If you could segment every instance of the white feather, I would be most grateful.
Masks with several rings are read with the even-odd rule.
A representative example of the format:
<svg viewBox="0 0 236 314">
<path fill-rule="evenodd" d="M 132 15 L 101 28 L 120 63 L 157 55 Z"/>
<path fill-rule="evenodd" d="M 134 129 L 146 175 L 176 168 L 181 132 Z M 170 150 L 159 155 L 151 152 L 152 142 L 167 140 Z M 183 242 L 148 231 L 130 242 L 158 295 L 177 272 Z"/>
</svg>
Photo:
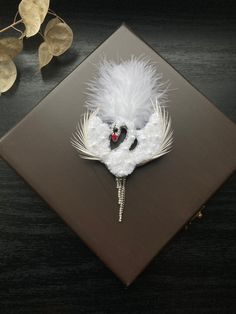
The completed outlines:
<svg viewBox="0 0 236 314">
<path fill-rule="evenodd" d="M 143 128 L 153 111 L 152 101 L 162 105 L 166 100 L 166 92 L 168 88 L 168 84 L 161 81 L 162 75 L 156 71 L 156 67 L 146 58 L 137 58 L 133 57 L 130 59 L 117 64 L 113 61 L 103 60 L 99 66 L 98 76 L 88 83 L 88 99 L 86 103 L 89 110 L 95 111 L 99 107 L 99 115 L 102 121 L 110 123 L 119 120 L 127 121 L 132 121 L 137 129 Z"/>
<path fill-rule="evenodd" d="M 132 58 L 119 64 L 112 62 L 103 61 L 99 71 L 99 77 L 90 84 L 90 99 L 88 103 L 89 110 L 85 113 L 83 118 L 78 125 L 71 141 L 72 145 L 77 149 L 82 158 L 103 162 L 111 172 L 118 177 L 123 177 L 132 173 L 136 166 L 142 165 L 167 153 L 171 150 L 173 142 L 173 132 L 171 126 L 171 119 L 163 104 L 166 100 L 166 96 L 167 86 L 160 81 L 161 75 L 157 73 L 153 66 L 144 59 Z M 110 123 L 114 122 L 117 124 L 124 122 L 127 128 L 127 134 L 125 140 L 115 149 L 111 151 L 110 142 L 110 137 L 113 127 Z M 132 151 L 130 148 L 136 137 L 137 145 Z"/>
<path fill-rule="evenodd" d="M 88 129 L 89 123 L 92 117 L 96 115 L 97 111 L 96 111 L 92 113 L 88 111 L 86 111 L 84 115 L 82 120 L 79 121 L 76 127 L 76 132 L 72 134 L 72 137 L 70 141 L 72 145 L 79 153 L 81 158 L 85 159 L 96 160 L 100 160 L 99 156 L 98 156 L 91 151 L 88 146 Z"/>
</svg>

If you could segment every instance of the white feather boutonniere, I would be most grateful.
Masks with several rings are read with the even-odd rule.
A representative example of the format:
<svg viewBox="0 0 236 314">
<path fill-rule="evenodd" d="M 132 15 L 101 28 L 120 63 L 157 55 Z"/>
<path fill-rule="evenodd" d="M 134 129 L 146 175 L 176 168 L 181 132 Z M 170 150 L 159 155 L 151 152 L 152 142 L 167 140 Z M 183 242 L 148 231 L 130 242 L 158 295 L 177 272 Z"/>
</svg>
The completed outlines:
<svg viewBox="0 0 236 314">
<path fill-rule="evenodd" d="M 87 110 L 78 125 L 71 141 L 72 145 L 76 148 L 82 158 L 93 160 L 97 160 L 105 164 L 111 173 L 116 177 L 116 181 L 118 192 L 119 216 L 119 222 L 121 222 L 125 203 L 125 189 L 126 177 L 132 173 L 137 166 L 142 165 L 167 153 L 171 150 L 173 141 L 173 131 L 171 127 L 171 119 L 165 107 L 167 100 L 168 82 L 162 82 L 162 76 L 157 72 L 156 67 L 147 60 L 133 57 L 128 60 L 117 63 L 105 60 L 100 64 L 98 76 L 93 80 L 88 83 L 88 89 Z"/>
</svg>

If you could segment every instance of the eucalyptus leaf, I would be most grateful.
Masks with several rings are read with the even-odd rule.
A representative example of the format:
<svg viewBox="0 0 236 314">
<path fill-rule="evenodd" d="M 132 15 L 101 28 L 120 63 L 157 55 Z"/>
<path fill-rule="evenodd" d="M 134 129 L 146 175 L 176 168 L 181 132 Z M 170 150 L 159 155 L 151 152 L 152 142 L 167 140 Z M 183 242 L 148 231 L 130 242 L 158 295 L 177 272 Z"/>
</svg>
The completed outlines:
<svg viewBox="0 0 236 314">
<path fill-rule="evenodd" d="M 25 25 L 25 33 L 26 37 L 30 37 L 33 36 L 38 33 L 39 30 L 41 25 L 41 20 L 38 6 L 31 0 L 22 0 L 19 5 L 18 10 L 19 8 L 19 13 Z"/>
<path fill-rule="evenodd" d="M 62 54 L 67 50 L 69 49 L 72 43 L 73 39 L 73 33 L 70 27 L 65 23 L 59 22 L 61 23 L 57 23 L 50 28 L 47 32 L 45 36 L 45 41 L 49 44 L 51 53 L 55 56 L 58 56 Z"/>
<path fill-rule="evenodd" d="M 22 51 L 23 47 L 23 41 L 24 40 L 13 37 L 6 37 L 8 38 L 4 38 L 0 39 L 0 50 L 4 52 L 5 54 L 9 56 L 13 59 L 15 57 Z"/>
<path fill-rule="evenodd" d="M 50 29 L 51 29 L 57 24 L 61 23 L 60 19 L 57 17 L 54 18 L 50 20 L 49 21 L 46 26 L 44 31 L 44 35 L 45 37 Z"/>
<path fill-rule="evenodd" d="M 40 29 L 40 27 L 43 22 L 48 11 L 49 5 L 49 0 L 22 0 L 19 5 L 18 10 L 19 8 L 19 13 L 22 19 L 26 29 L 25 32 L 26 37 L 30 37 L 35 35 L 36 34 L 37 34 Z"/>
<path fill-rule="evenodd" d="M 48 43 L 44 42 L 39 46 L 38 50 L 39 64 L 40 69 L 45 66 L 50 62 L 53 57 L 52 53 L 50 51 Z"/>
<path fill-rule="evenodd" d="M 0 61 L 0 93 L 1 93 L 5 92 L 11 88 L 15 81 L 17 76 L 17 72 L 16 67 L 14 63 L 9 56 L 7 58 L 6 55 L 2 58 L 1 56 Z"/>
<path fill-rule="evenodd" d="M 47 14 L 49 7 L 49 5 L 50 1 L 48 0 L 31 0 L 36 4 L 34 5 L 38 6 L 40 18 L 41 20 L 41 22 L 42 24 Z"/>
</svg>

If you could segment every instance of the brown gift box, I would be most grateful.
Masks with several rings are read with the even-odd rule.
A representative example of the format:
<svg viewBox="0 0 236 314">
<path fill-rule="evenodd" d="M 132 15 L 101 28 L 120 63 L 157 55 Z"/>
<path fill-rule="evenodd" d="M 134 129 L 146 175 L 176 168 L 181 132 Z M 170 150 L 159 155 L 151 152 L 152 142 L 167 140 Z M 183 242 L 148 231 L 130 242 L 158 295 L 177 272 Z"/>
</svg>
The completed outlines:
<svg viewBox="0 0 236 314">
<path fill-rule="evenodd" d="M 111 270 L 128 286 L 163 247 L 199 210 L 207 200 L 234 171 L 236 163 L 236 126 L 212 105 L 210 101 L 197 90 L 158 54 L 124 25 L 123 25 L 103 43 L 48 95 L 13 129 L 0 140 L 0 154 L 41 196 L 63 219 Z M 113 60 L 130 58 L 131 55 L 145 55 L 157 64 L 158 71 L 163 73 L 163 80 L 170 80 L 173 91 L 169 93 L 170 102 L 168 109 L 171 116 L 174 133 L 174 147 L 172 152 L 136 170 L 127 180 L 126 205 L 122 224 L 118 222 L 117 192 L 114 178 L 101 163 L 81 159 L 70 143 L 70 137 L 84 109 L 86 83 L 97 71 L 96 65 L 103 56 Z"/>
</svg>

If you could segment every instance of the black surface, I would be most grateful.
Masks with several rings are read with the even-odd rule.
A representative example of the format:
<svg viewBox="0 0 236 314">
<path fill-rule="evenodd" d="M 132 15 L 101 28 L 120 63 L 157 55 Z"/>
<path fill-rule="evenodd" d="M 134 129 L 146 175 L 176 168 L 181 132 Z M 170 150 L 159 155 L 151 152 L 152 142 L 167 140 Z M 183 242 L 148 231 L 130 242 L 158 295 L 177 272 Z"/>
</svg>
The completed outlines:
<svg viewBox="0 0 236 314">
<path fill-rule="evenodd" d="M 41 199 L 4 162 L 0 160 L 0 313 L 191 313 L 235 313 L 236 271 L 236 214 L 235 175 L 229 179 L 208 203 L 202 219 L 193 223 L 188 229 L 181 232 L 174 239 L 152 262 L 127 290 L 122 284 Z M 236 48 L 235 35 L 236 31 L 235 10 L 232 1 L 202 1 L 194 2 L 158 1 L 154 4 L 146 1 L 133 5 L 129 2 L 108 1 L 102 2 L 53 1 L 51 7 L 71 25 L 75 34 L 74 44 L 70 52 L 54 61 L 41 74 L 37 69 L 37 47 L 41 41 L 40 37 L 27 40 L 24 51 L 16 60 L 19 73 L 19 78 L 13 88 L 0 98 L 0 135 L 3 135 L 19 121 L 60 81 L 94 49 L 116 29 L 122 21 L 126 22 L 170 63 L 215 103 L 217 107 L 231 119 L 236 122 Z M 1 1 L 0 27 L 7 25 L 14 15 L 18 1 Z"/>
</svg>

